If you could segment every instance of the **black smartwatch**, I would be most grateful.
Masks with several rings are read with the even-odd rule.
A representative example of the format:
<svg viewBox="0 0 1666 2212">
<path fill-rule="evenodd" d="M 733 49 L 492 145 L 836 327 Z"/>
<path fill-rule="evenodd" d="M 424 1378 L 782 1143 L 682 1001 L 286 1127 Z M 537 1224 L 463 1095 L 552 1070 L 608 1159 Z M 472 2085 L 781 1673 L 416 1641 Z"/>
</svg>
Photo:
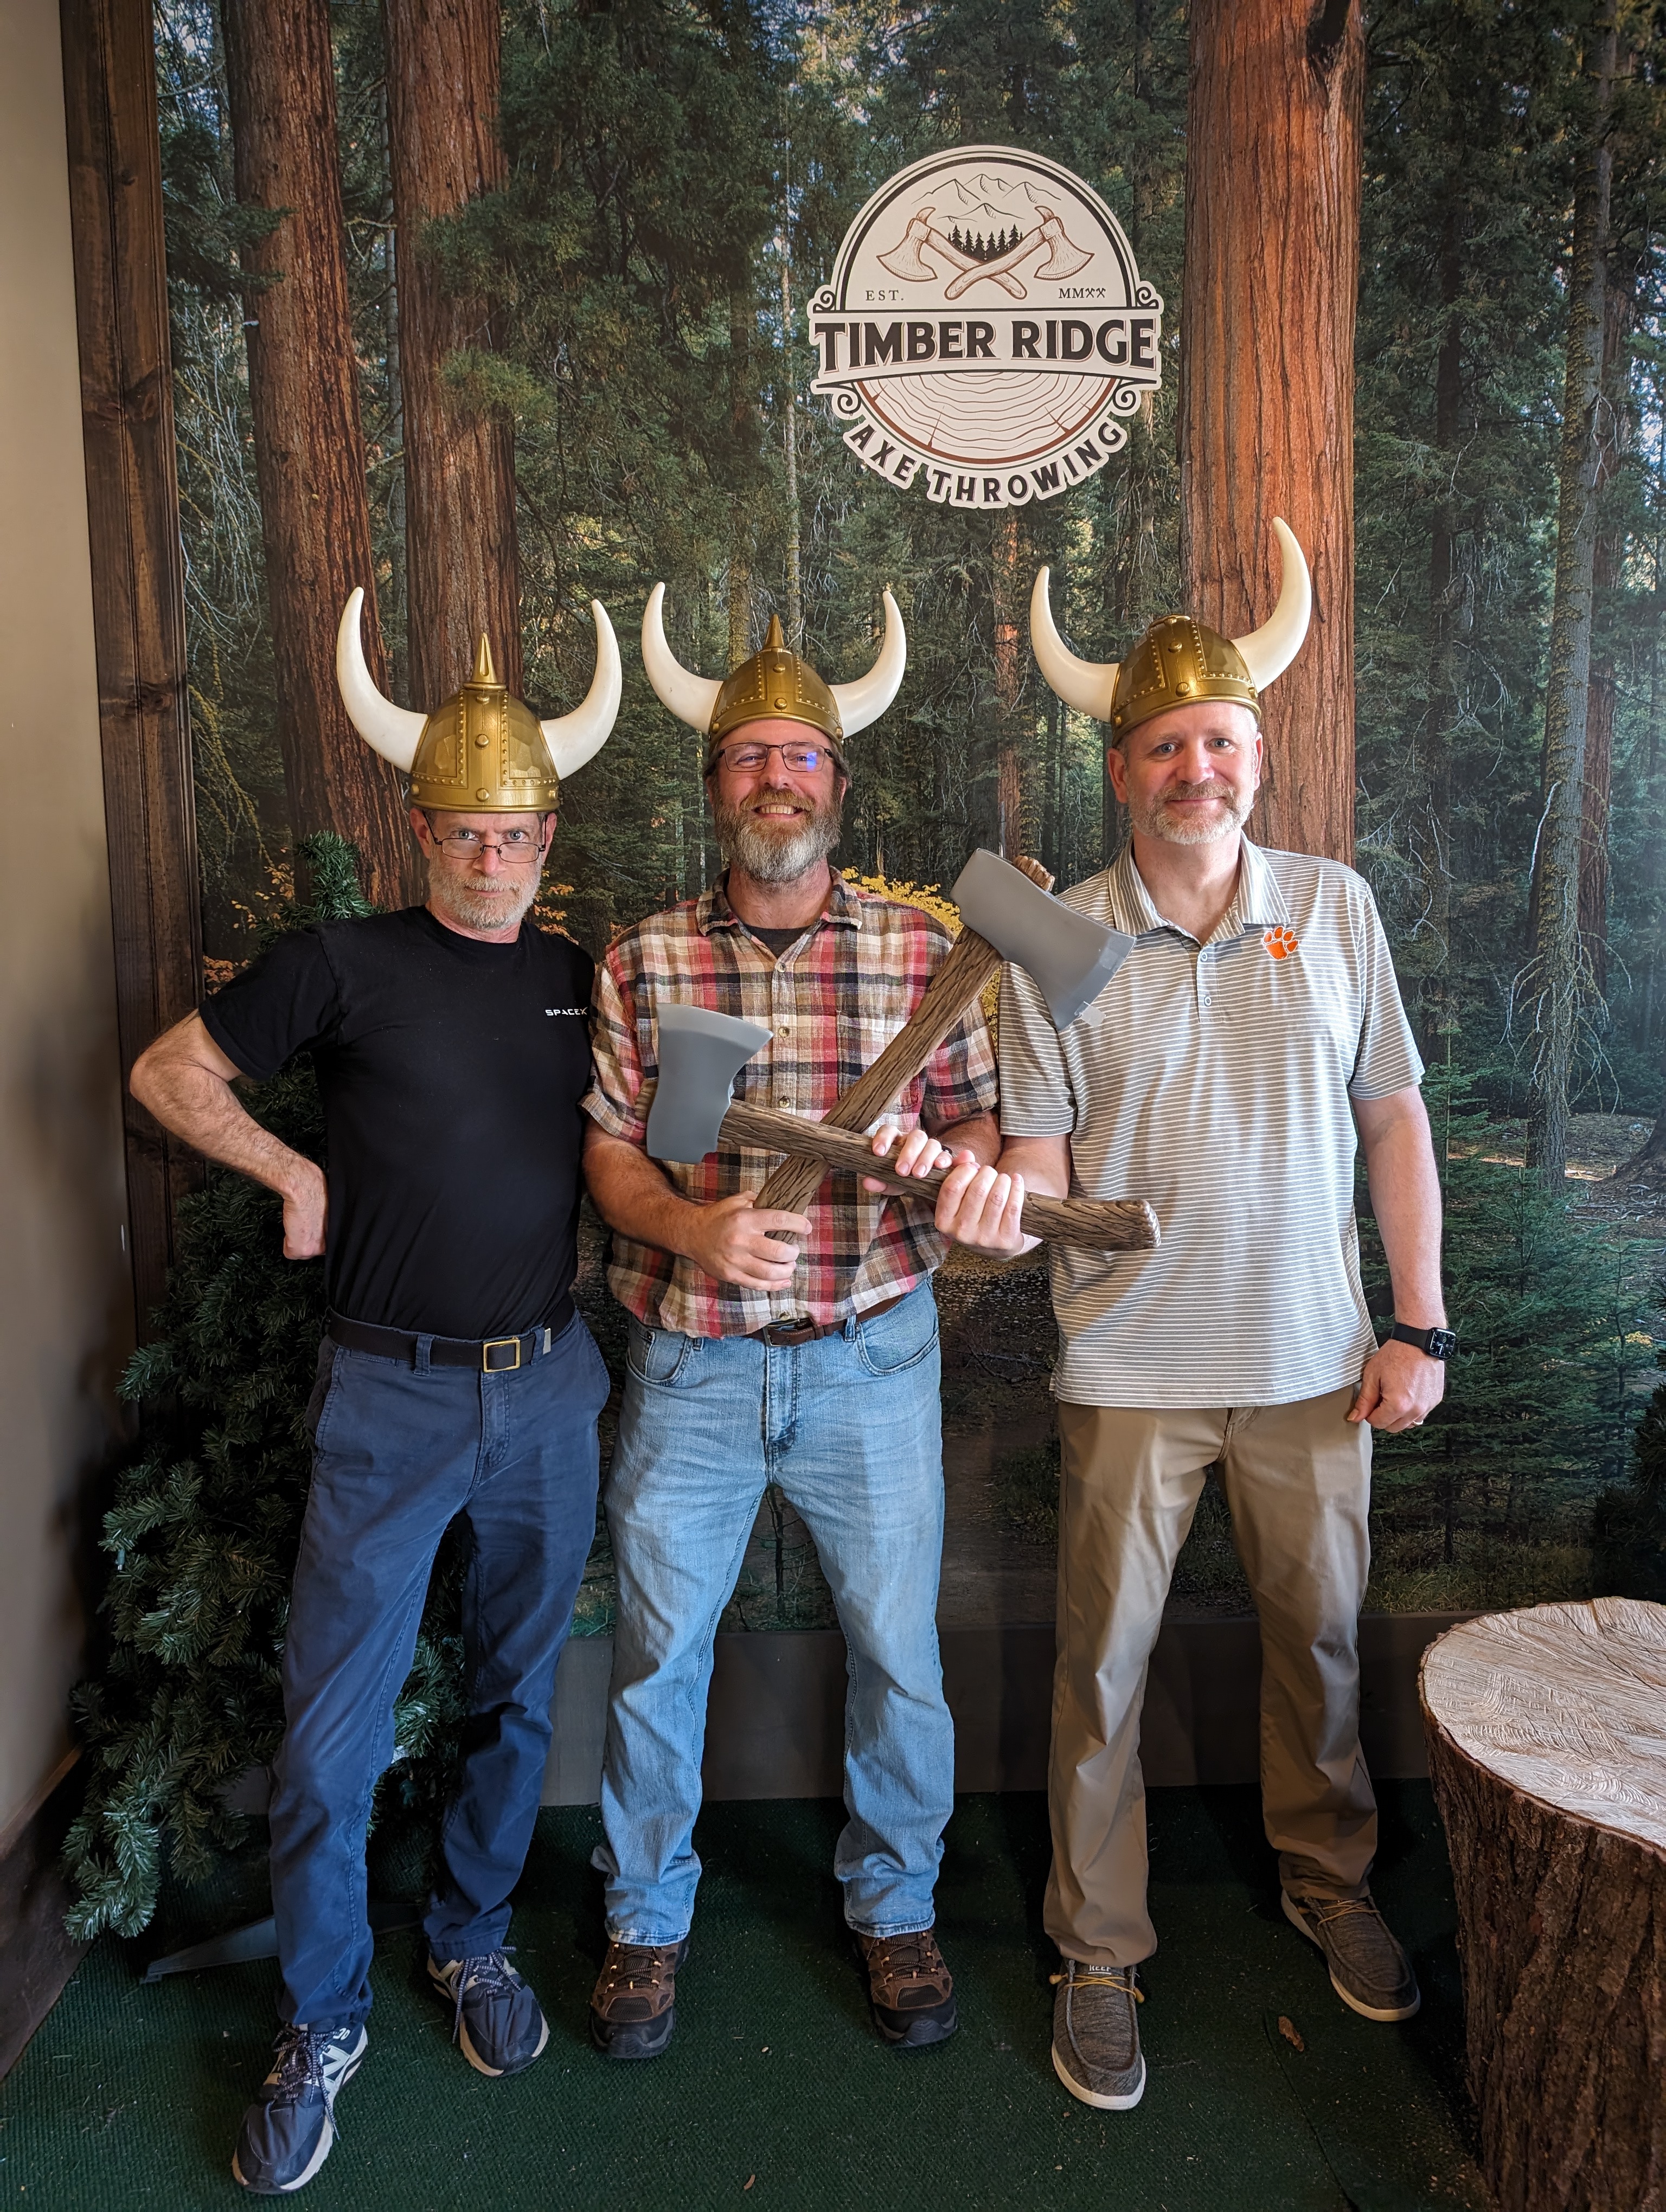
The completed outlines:
<svg viewBox="0 0 1666 2212">
<path fill-rule="evenodd" d="M 1390 1333 L 1390 1340 L 1408 1343 L 1430 1357 L 1444 1362 L 1450 1358 L 1456 1348 L 1457 1340 L 1454 1331 L 1442 1328 L 1417 1328 L 1396 1322 Z"/>
</svg>

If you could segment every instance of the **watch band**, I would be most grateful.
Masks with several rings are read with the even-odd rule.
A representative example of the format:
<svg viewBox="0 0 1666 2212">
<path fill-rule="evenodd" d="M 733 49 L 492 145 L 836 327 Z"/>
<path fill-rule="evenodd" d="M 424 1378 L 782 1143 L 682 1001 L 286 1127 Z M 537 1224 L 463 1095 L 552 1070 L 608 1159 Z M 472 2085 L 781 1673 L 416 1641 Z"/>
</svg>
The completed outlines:
<svg viewBox="0 0 1666 2212">
<path fill-rule="evenodd" d="M 1408 1343 L 1432 1358 L 1444 1361 L 1451 1357 L 1456 1347 L 1456 1334 L 1445 1328 L 1417 1328 L 1396 1322 L 1390 1332 L 1390 1340 Z"/>
</svg>

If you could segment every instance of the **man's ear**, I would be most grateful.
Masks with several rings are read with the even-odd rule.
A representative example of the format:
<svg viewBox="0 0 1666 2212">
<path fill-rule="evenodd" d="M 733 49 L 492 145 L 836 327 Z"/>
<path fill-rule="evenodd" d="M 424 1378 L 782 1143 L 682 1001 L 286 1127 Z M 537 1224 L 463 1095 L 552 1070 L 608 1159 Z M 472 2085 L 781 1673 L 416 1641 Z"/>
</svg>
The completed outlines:
<svg viewBox="0 0 1666 2212">
<path fill-rule="evenodd" d="M 413 805 L 408 807 L 408 822 L 419 846 L 425 853 L 428 849 L 432 835 L 431 826 L 423 810 Z"/>
<path fill-rule="evenodd" d="M 1119 804 L 1126 805 L 1128 801 L 1128 767 L 1126 755 L 1120 745 L 1110 744 L 1106 747 L 1105 764 L 1114 795 Z"/>
</svg>

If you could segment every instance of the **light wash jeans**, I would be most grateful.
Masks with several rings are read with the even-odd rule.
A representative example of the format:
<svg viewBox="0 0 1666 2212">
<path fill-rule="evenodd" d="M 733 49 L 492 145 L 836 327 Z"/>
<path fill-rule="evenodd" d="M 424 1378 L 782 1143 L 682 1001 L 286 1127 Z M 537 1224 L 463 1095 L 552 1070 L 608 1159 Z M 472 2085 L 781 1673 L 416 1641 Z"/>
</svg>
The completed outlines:
<svg viewBox="0 0 1666 2212">
<path fill-rule="evenodd" d="M 734 1587 L 766 1482 L 776 1482 L 811 1529 L 848 1645 L 844 1801 L 849 1815 L 834 1858 L 851 1928 L 877 1936 L 929 1928 L 942 1833 L 953 1804 L 952 1723 L 944 1699 L 935 1622 L 943 1526 L 938 1323 L 928 1282 L 879 1317 L 797 1348 L 770 1348 L 749 1338 L 701 1339 L 631 1324 L 628 1377 L 605 1506 L 618 1576 L 618 1613 L 601 1803 L 605 1841 L 598 1849 L 610 1938 L 635 1944 L 672 1945 L 688 1935 L 701 1865 L 690 1839 L 699 1807 L 706 1708 L 718 1619 Z"/>
</svg>

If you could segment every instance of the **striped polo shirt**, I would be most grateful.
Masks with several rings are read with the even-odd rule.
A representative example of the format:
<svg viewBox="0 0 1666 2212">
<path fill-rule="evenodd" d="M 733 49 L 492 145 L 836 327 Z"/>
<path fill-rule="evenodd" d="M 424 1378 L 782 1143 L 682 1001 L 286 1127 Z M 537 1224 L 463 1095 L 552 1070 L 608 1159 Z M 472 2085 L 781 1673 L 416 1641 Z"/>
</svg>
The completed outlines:
<svg viewBox="0 0 1666 2212">
<path fill-rule="evenodd" d="M 1009 965 L 1003 977 L 999 1030 L 1002 1130 L 1007 1137 L 1069 1136 L 1073 1195 L 1146 1198 L 1159 1217 L 1162 1244 L 1152 1253 L 1102 1255 L 1058 1244 L 1051 1248 L 1052 1291 L 1062 1340 L 1054 1393 L 1067 1402 L 1158 1408 L 1214 1408 L 1298 1401 L 1354 1382 L 1376 1343 L 1362 1292 L 1353 1200 L 1356 1135 L 1349 1100 L 1380 1098 L 1418 1083 L 1422 1072 L 1370 890 L 1352 869 L 1324 859 L 1257 848 L 1243 840 L 1236 898 L 1205 945 L 1158 914 L 1128 846 L 1114 866 L 1064 894 L 1065 902 L 1137 939 L 1115 978 L 1074 1022 L 1058 1032 L 1029 975 Z"/>
</svg>

